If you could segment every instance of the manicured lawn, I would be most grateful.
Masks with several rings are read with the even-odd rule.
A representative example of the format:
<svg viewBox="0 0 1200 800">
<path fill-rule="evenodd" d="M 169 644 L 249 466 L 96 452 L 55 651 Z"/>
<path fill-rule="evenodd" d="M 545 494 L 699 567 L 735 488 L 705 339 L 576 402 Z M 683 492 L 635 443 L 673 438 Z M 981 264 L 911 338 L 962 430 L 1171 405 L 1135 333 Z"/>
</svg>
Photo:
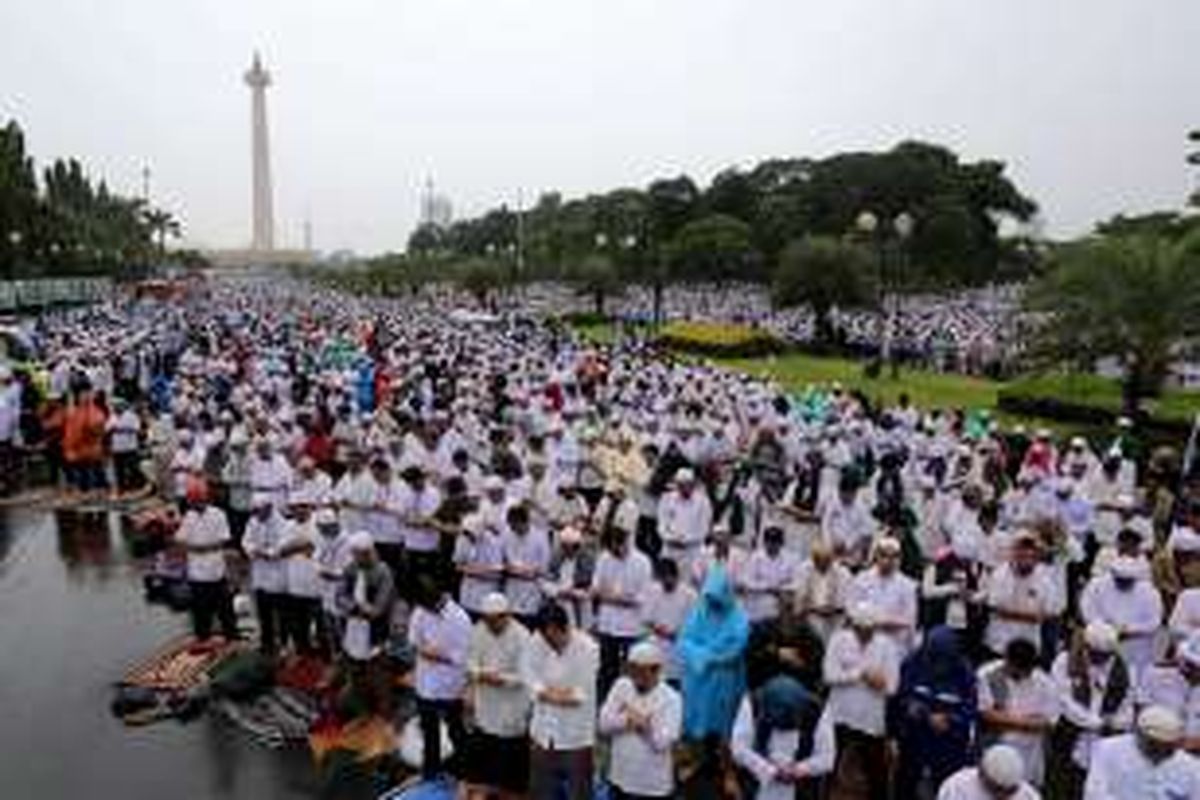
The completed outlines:
<svg viewBox="0 0 1200 800">
<path fill-rule="evenodd" d="M 875 380 L 864 376 L 863 363 L 840 358 L 820 357 L 803 354 L 788 354 L 783 356 L 752 359 L 722 359 L 717 362 L 724 366 L 775 379 L 789 390 L 799 391 L 812 384 L 827 385 L 837 382 L 847 388 L 861 391 L 875 402 L 889 406 L 896 403 L 900 394 L 907 392 L 915 406 L 926 408 L 936 407 L 974 409 L 995 407 L 1000 384 L 989 380 L 959 375 L 902 370 L 898 378 L 893 381 L 888 370 Z"/>
</svg>

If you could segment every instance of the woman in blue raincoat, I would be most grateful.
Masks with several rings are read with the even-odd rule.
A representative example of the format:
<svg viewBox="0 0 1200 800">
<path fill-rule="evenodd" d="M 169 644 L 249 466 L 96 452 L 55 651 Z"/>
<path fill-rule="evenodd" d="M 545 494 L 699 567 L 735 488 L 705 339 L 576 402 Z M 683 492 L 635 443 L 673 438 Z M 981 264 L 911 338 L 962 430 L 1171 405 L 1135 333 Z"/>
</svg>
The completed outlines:
<svg viewBox="0 0 1200 800">
<path fill-rule="evenodd" d="M 746 685 L 744 656 L 750 633 L 749 619 L 737 603 L 728 575 L 722 566 L 709 570 L 702 591 L 702 597 L 693 608 L 683 626 L 678 641 L 678 651 L 683 667 L 682 686 L 684 702 L 684 738 L 699 740 L 714 736 L 728 739 Z"/>
</svg>

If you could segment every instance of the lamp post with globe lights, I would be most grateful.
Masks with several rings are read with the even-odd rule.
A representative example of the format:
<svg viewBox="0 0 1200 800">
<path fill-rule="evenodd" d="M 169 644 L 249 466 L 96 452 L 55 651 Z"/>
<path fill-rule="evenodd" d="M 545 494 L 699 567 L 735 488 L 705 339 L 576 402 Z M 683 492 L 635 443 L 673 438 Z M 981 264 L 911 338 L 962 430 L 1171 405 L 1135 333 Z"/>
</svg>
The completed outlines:
<svg viewBox="0 0 1200 800">
<path fill-rule="evenodd" d="M 894 352 L 895 318 L 898 314 L 899 299 L 896 295 L 900 281 L 891 278 L 902 279 L 907 267 L 907 244 L 915 230 L 916 220 L 908 211 L 901 212 L 891 219 L 889 224 L 883 224 L 878 216 L 870 210 L 864 210 L 856 217 L 855 226 L 860 233 L 871 240 L 876 250 L 877 268 L 877 306 L 879 310 L 877 337 L 879 343 L 878 360 L 880 368 L 885 362 L 890 364 L 893 377 L 898 376 L 899 364 Z M 888 272 L 888 251 L 890 245 L 895 253 L 893 275 Z"/>
</svg>

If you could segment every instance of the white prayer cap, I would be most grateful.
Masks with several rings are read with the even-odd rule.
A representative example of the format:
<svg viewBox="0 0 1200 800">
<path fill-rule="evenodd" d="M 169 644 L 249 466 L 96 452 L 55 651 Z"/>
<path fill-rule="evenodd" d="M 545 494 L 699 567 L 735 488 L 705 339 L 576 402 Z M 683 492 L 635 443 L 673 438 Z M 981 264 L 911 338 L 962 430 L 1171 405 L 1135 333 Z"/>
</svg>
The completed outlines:
<svg viewBox="0 0 1200 800">
<path fill-rule="evenodd" d="M 1123 428 L 1129 428 L 1133 426 L 1133 420 L 1126 416 L 1122 416 L 1117 419 L 1117 423 L 1118 427 Z"/>
<path fill-rule="evenodd" d="M 1118 644 L 1118 633 L 1112 625 L 1102 621 L 1094 621 L 1087 625 L 1084 633 L 1085 643 L 1090 650 L 1102 653 L 1114 653 Z"/>
<path fill-rule="evenodd" d="M 644 641 L 635 645 L 629 650 L 628 663 L 632 665 L 643 666 L 661 666 L 664 660 L 663 655 L 659 647 L 652 642 Z"/>
<path fill-rule="evenodd" d="M 316 525 L 321 526 L 333 525 L 337 524 L 338 520 L 336 513 L 331 508 L 321 508 L 314 516 L 314 521 Z"/>
<path fill-rule="evenodd" d="M 1087 446 L 1087 442 L 1085 438 L 1081 436 L 1075 436 L 1070 441 L 1071 448 L 1080 449 L 1085 449 Z"/>
<path fill-rule="evenodd" d="M 481 604 L 480 610 L 483 615 L 490 616 L 498 616 L 508 614 L 510 610 L 509 602 L 504 594 L 497 592 L 492 592 L 484 597 Z"/>
<path fill-rule="evenodd" d="M 1177 658 L 1188 666 L 1200 668 L 1200 634 L 1194 634 L 1189 637 L 1178 645 L 1176 651 Z"/>
<path fill-rule="evenodd" d="M 992 746 L 983 754 L 979 768 L 982 774 L 992 783 L 1002 789 L 1018 789 L 1025 779 L 1025 764 L 1020 752 L 1011 746 L 1001 744 Z"/>
<path fill-rule="evenodd" d="M 890 536 L 884 536 L 877 540 L 875 544 L 875 555 L 899 555 L 902 550 L 900 541 L 894 537 Z"/>
<path fill-rule="evenodd" d="M 351 536 L 348 543 L 351 551 L 360 553 L 370 551 L 374 549 L 374 541 L 372 535 L 366 531 L 358 531 Z"/>
<path fill-rule="evenodd" d="M 1036 438 L 1048 440 L 1052 437 L 1051 431 L 1047 428 L 1039 428 L 1036 432 Z"/>
<path fill-rule="evenodd" d="M 1131 579 L 1135 579 L 1141 576 L 1143 569 L 1142 562 L 1135 558 L 1128 556 L 1119 556 L 1112 561 L 1109 568 L 1112 575 L 1116 578 Z"/>
<path fill-rule="evenodd" d="M 1137 726 L 1140 733 L 1152 740 L 1166 744 L 1174 744 L 1180 742 L 1184 735 L 1184 725 L 1181 717 L 1173 708 L 1162 705 L 1152 705 L 1143 710 L 1138 717 Z"/>
<path fill-rule="evenodd" d="M 485 478 L 483 487 L 485 491 L 499 491 L 505 488 L 504 480 L 499 475 L 490 475 Z"/>
<path fill-rule="evenodd" d="M 866 601 L 861 601 L 854 604 L 850 607 L 848 616 L 852 624 L 867 627 L 875 625 L 878 619 L 878 611 L 875 605 Z"/>
<path fill-rule="evenodd" d="M 1167 545 L 1170 550 L 1182 553 L 1189 553 L 1200 552 L 1200 535 L 1186 526 L 1176 526 L 1168 538 Z"/>
<path fill-rule="evenodd" d="M 922 474 L 918 481 L 919 487 L 926 490 L 935 489 L 937 488 L 937 482 L 934 476 L 927 474 Z"/>
<path fill-rule="evenodd" d="M 256 509 L 261 508 L 273 506 L 273 499 L 271 494 L 264 492 L 257 492 L 252 495 L 251 502 L 251 507 Z"/>
<path fill-rule="evenodd" d="M 683 468 L 678 471 L 675 477 L 676 482 L 682 484 L 691 484 L 695 483 L 696 479 L 694 471 L 688 468 Z"/>
<path fill-rule="evenodd" d="M 577 527 L 571 526 L 567 526 L 562 529 L 559 534 L 559 541 L 563 544 L 580 544 L 583 540 L 582 532 Z"/>
</svg>

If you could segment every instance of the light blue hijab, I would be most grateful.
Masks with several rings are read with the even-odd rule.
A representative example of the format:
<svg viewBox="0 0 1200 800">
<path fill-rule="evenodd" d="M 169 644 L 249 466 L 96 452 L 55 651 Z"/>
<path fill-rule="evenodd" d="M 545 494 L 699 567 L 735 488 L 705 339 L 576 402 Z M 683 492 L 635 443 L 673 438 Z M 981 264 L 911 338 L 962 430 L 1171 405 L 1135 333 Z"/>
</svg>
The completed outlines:
<svg viewBox="0 0 1200 800">
<path fill-rule="evenodd" d="M 678 649 L 683 665 L 684 731 L 685 738 L 700 739 L 710 735 L 729 737 L 741 697 L 745 691 L 745 665 L 744 656 L 750 633 L 749 619 L 736 601 L 731 583 L 724 567 L 718 565 L 708 571 L 700 600 L 692 609 L 680 633 Z"/>
</svg>

